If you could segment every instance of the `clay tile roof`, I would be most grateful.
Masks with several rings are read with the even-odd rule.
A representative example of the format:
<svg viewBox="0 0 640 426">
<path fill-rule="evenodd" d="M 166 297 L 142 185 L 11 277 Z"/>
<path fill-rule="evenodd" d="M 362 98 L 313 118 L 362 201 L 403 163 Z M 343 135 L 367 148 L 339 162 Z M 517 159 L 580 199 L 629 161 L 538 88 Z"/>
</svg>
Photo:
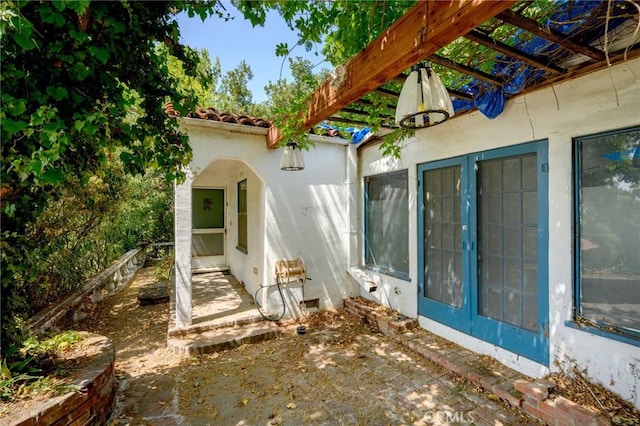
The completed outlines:
<svg viewBox="0 0 640 426">
<path fill-rule="evenodd" d="M 271 125 L 271 121 L 246 115 L 241 115 L 228 112 L 221 112 L 211 107 L 206 108 L 198 107 L 194 112 L 188 115 L 188 117 L 221 122 L 257 127 L 269 128 Z"/>
<path fill-rule="evenodd" d="M 326 129 L 314 127 L 309 130 L 309 133 L 315 135 L 333 137 L 342 137 L 348 139 L 351 137 L 349 136 L 345 136 L 341 135 L 339 131 L 335 129 Z"/>
<path fill-rule="evenodd" d="M 191 113 L 187 114 L 187 117 L 220 122 L 229 123 L 255 127 L 270 128 L 273 124 L 272 120 L 263 119 L 247 115 L 242 115 L 229 112 L 221 112 L 212 107 L 205 108 L 199 107 Z M 331 137 L 339 137 L 345 139 L 352 139 L 351 131 L 355 129 L 345 129 L 346 133 L 329 126 L 317 126 L 310 129 L 308 134 Z M 173 109 L 173 105 L 170 102 L 165 105 L 165 111 L 168 115 L 175 116 L 179 116 L 179 113 Z"/>
</svg>

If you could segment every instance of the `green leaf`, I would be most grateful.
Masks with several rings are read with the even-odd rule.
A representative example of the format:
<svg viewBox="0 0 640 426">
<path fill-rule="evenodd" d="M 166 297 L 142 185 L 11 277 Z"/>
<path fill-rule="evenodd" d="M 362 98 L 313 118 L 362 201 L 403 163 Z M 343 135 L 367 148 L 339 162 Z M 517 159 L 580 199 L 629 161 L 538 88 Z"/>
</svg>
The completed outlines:
<svg viewBox="0 0 640 426">
<path fill-rule="evenodd" d="M 86 32 L 82 31 L 70 30 L 69 35 L 75 40 L 80 43 L 81 43 L 85 42 L 88 38 L 88 34 Z"/>
<path fill-rule="evenodd" d="M 52 3 L 57 10 L 60 11 L 64 10 L 67 6 L 67 2 L 64 0 L 55 0 L 57 1 L 53 1 Z"/>
<path fill-rule="evenodd" d="M 5 379 L 10 379 L 12 375 L 11 376 L 11 372 L 8 367 L 6 359 L 3 359 L 1 364 L 0 365 L 0 378 Z"/>
<path fill-rule="evenodd" d="M 64 178 L 64 175 L 62 171 L 58 168 L 53 168 L 55 169 L 49 169 L 42 175 L 42 179 L 47 182 L 53 184 L 58 184 L 62 182 Z"/>
<path fill-rule="evenodd" d="M 44 6 L 41 10 L 41 16 L 43 22 L 52 24 L 56 27 L 60 27 L 64 25 L 66 21 L 64 15 L 58 12 L 53 11 L 52 9 Z M 60 4 L 59 0 L 51 3 L 55 5 Z"/>
<path fill-rule="evenodd" d="M 72 67 L 72 72 L 77 80 L 80 81 L 84 80 L 88 76 L 90 75 L 90 71 L 88 67 L 82 62 L 78 62 Z"/>
<path fill-rule="evenodd" d="M 26 110 L 26 104 L 24 99 L 12 99 L 14 100 L 10 103 L 6 105 L 8 113 L 14 116 L 18 116 L 25 112 Z"/>
<path fill-rule="evenodd" d="M 43 165 L 41 160 L 37 158 L 36 159 L 32 159 L 29 164 L 30 167 L 32 172 L 37 176 L 42 174 Z"/>
<path fill-rule="evenodd" d="M 64 87 L 56 87 L 48 86 L 47 89 L 47 94 L 52 97 L 57 101 L 68 98 L 68 90 Z"/>
<path fill-rule="evenodd" d="M 36 46 L 35 42 L 29 37 L 25 37 L 24 35 L 20 34 L 15 34 L 14 39 L 17 44 L 24 50 L 31 50 L 35 48 Z"/>
<path fill-rule="evenodd" d="M 104 48 L 99 48 L 95 46 L 90 46 L 88 49 L 92 56 L 96 57 L 102 64 L 106 64 L 110 56 L 108 50 Z"/>
<path fill-rule="evenodd" d="M 113 20 L 112 27 L 114 32 L 117 33 L 121 33 L 126 31 L 126 26 L 122 22 L 115 20 Z"/>
<path fill-rule="evenodd" d="M 84 126 L 85 122 L 80 120 L 75 120 L 74 125 L 74 129 L 78 131 L 81 131 Z"/>
<path fill-rule="evenodd" d="M 7 204 L 4 209 L 5 214 L 9 217 L 14 217 L 16 208 L 16 205 L 13 203 L 9 204 Z"/>
<path fill-rule="evenodd" d="M 90 135 L 91 135 L 95 134 L 99 127 L 98 125 L 88 122 L 86 122 L 84 128 L 86 133 Z"/>
<path fill-rule="evenodd" d="M 129 163 L 133 161 L 133 157 L 129 152 L 123 151 L 120 155 L 120 157 L 121 161 L 125 163 Z"/>
<path fill-rule="evenodd" d="M 2 120 L 2 128 L 11 134 L 15 134 L 27 128 L 27 124 L 25 121 L 19 120 L 16 121 L 9 119 L 6 118 Z"/>
<path fill-rule="evenodd" d="M 83 14 L 86 10 L 90 4 L 90 0 L 75 0 L 71 2 L 66 4 L 66 7 L 70 8 L 74 10 L 79 14 Z"/>
<path fill-rule="evenodd" d="M 286 57 L 289 53 L 289 48 L 287 43 L 278 43 L 276 46 L 275 52 L 276 56 L 282 57 Z"/>
</svg>

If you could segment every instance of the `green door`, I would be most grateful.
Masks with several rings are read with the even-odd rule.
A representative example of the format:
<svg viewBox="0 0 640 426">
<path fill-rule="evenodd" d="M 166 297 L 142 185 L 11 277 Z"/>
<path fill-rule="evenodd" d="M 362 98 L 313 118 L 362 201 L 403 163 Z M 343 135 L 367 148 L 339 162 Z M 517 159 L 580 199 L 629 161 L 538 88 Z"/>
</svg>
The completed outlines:
<svg viewBox="0 0 640 426">
<path fill-rule="evenodd" d="M 205 189 L 192 189 L 192 268 L 197 270 L 217 267 L 226 265 L 226 257 L 225 248 L 226 244 L 225 217 L 225 190 L 221 188 L 209 188 Z"/>
</svg>

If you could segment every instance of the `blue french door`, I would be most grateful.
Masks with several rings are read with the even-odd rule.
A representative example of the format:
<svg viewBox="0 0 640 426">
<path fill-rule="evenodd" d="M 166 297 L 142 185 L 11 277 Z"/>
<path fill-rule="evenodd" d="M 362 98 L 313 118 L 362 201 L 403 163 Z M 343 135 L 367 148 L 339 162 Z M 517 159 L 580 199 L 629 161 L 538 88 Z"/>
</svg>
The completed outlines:
<svg viewBox="0 0 640 426">
<path fill-rule="evenodd" d="M 540 141 L 418 165 L 418 172 L 419 291 L 418 306 L 419 314 L 541 363 L 548 364 L 548 196 L 547 141 Z"/>
</svg>

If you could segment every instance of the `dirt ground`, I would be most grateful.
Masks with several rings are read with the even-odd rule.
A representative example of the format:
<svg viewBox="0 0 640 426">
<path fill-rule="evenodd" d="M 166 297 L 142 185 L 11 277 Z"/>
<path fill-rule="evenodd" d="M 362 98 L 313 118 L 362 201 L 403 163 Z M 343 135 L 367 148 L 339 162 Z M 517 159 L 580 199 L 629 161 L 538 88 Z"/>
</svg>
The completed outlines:
<svg viewBox="0 0 640 426">
<path fill-rule="evenodd" d="M 117 403 L 110 425 L 415 425 L 436 424 L 516 425 L 539 423 L 458 378 L 446 370 L 427 361 L 379 333 L 371 330 L 345 312 L 320 312 L 305 318 L 306 334 L 296 334 L 297 323 L 282 324 L 283 335 L 276 339 L 206 356 L 187 357 L 174 354 L 167 349 L 169 304 L 140 306 L 137 301 L 138 290 L 144 285 L 157 281 L 155 268 L 149 267 L 138 271 L 130 284 L 114 296 L 109 297 L 95 308 L 90 318 L 71 327 L 104 335 L 112 340 L 116 348 Z M 570 393 L 594 394 L 593 387 L 581 388 L 565 377 L 556 378 L 563 389 L 576 389 Z M 637 417 L 637 410 L 622 411 L 624 419 Z M 598 393 L 601 400 L 613 401 L 609 394 Z M 635 424 L 616 420 L 615 424 Z"/>
<path fill-rule="evenodd" d="M 76 328 L 99 333 L 112 339 L 116 348 L 116 372 L 119 384 L 117 405 L 111 425 L 329 425 L 444 424 L 470 422 L 477 424 L 537 424 L 486 395 L 379 334 L 363 326 L 344 312 L 319 312 L 306 320 L 307 334 L 296 335 L 295 324 L 289 324 L 280 338 L 219 353 L 196 357 L 183 357 L 169 352 L 166 347 L 168 304 L 139 306 L 136 297 L 139 287 L 156 280 L 153 268 L 143 268 L 124 290 L 102 303 L 92 318 L 83 322 Z"/>
</svg>

